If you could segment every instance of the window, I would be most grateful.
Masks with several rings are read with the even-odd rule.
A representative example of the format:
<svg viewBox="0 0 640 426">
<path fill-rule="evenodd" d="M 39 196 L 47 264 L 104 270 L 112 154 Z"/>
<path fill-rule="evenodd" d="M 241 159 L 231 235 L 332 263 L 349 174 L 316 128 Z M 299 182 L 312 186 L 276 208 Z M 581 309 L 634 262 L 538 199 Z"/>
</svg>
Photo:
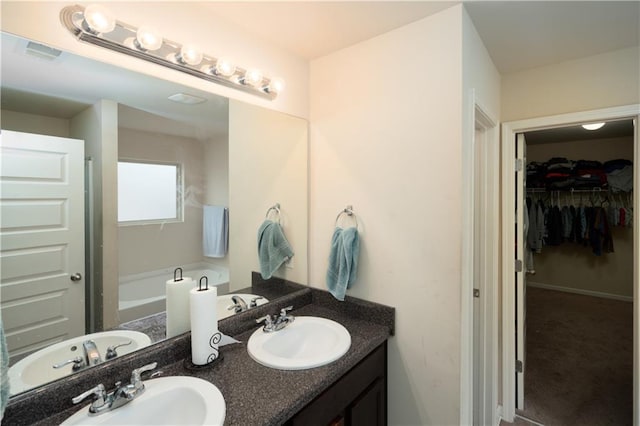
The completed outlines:
<svg viewBox="0 0 640 426">
<path fill-rule="evenodd" d="M 180 221 L 182 217 L 181 210 L 182 206 L 181 197 L 181 171 L 179 165 L 173 164 L 149 163 L 126 161 L 118 161 L 118 223 L 137 222 L 145 222 L 149 223 L 171 221 Z"/>
</svg>

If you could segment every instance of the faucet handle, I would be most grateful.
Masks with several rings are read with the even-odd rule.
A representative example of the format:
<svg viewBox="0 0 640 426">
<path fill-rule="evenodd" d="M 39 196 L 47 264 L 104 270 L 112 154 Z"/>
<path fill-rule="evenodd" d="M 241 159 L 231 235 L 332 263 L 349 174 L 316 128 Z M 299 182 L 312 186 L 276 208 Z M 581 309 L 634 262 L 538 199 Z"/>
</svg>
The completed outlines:
<svg viewBox="0 0 640 426">
<path fill-rule="evenodd" d="M 252 298 L 250 302 L 250 308 L 254 308 L 257 307 L 257 301 L 265 298 L 262 296 L 257 296 L 259 297 Z"/>
<path fill-rule="evenodd" d="M 106 352 L 105 359 L 109 360 L 118 356 L 116 349 L 120 347 L 125 346 L 132 344 L 132 340 L 130 340 L 114 345 L 108 347 Z"/>
<path fill-rule="evenodd" d="M 77 357 L 62 362 L 57 364 L 55 364 L 52 366 L 54 369 L 58 369 L 72 363 L 74 364 L 72 368 L 74 372 L 75 371 L 83 367 L 84 365 L 84 361 L 82 357 L 78 356 Z"/>
<path fill-rule="evenodd" d="M 256 323 L 260 323 L 264 322 L 263 330 L 265 331 L 270 330 L 273 328 L 273 321 L 272 316 L 268 314 L 264 316 L 255 320 Z"/>
<path fill-rule="evenodd" d="M 131 380 L 131 384 L 136 388 L 140 388 L 144 386 L 142 383 L 141 374 L 145 372 L 153 370 L 157 367 L 157 362 L 154 362 L 143 366 L 132 371 Z"/>
<path fill-rule="evenodd" d="M 287 316 L 287 312 L 288 312 L 294 309 L 292 305 L 281 309 L 280 312 L 280 316 L 283 317 Z"/>
<path fill-rule="evenodd" d="M 93 404 L 97 407 L 104 405 L 106 396 L 106 390 L 103 384 L 98 384 L 97 386 L 73 398 L 72 399 L 73 404 L 77 404 L 82 401 L 89 396 L 95 395 L 97 398 Z"/>
</svg>

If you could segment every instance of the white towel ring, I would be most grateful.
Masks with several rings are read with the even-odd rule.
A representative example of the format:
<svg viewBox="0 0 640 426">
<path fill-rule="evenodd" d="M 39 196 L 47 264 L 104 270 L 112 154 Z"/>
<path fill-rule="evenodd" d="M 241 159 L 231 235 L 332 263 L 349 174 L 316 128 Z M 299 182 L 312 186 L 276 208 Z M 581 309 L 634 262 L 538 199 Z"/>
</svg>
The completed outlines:
<svg viewBox="0 0 640 426">
<path fill-rule="evenodd" d="M 349 205 L 339 213 L 336 218 L 335 224 L 336 228 L 338 226 L 338 222 L 341 216 L 346 214 L 348 216 L 353 218 L 356 224 L 356 229 L 360 230 L 359 229 L 359 223 L 357 217 L 353 211 L 353 206 Z"/>
<path fill-rule="evenodd" d="M 277 221 L 279 225 L 280 223 L 280 205 L 281 204 L 277 203 L 271 207 L 267 210 L 266 215 L 265 214 L 266 219 L 269 219 L 269 214 L 273 211 L 275 211 L 277 217 Z"/>
</svg>

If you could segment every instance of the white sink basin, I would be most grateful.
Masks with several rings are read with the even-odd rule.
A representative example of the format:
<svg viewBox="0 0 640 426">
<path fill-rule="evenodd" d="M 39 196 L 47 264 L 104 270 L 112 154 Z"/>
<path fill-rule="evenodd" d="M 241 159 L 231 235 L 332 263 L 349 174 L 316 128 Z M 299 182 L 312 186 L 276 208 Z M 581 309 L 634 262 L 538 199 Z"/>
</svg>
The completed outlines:
<svg viewBox="0 0 640 426">
<path fill-rule="evenodd" d="M 198 378 L 186 376 L 173 376 L 153 379 L 145 381 L 145 392 L 127 404 L 113 410 L 94 416 L 89 416 L 89 404 L 63 422 L 62 425 L 206 425 L 222 425 L 225 419 L 226 407 L 224 399 L 219 389 L 211 383 Z"/>
<path fill-rule="evenodd" d="M 132 344 L 117 348 L 117 355 L 121 356 L 151 344 L 151 340 L 146 334 L 134 331 L 122 330 L 115 330 L 80 336 L 44 348 L 24 358 L 11 367 L 8 372 L 10 383 L 11 394 L 15 394 L 66 376 L 72 373 L 72 363 L 55 370 L 52 365 L 83 355 L 83 342 L 87 340 L 94 340 L 101 355 L 104 360 L 108 347 L 132 340 Z"/>
<path fill-rule="evenodd" d="M 232 296 L 239 296 L 249 305 L 252 299 L 259 297 L 261 296 L 253 294 L 237 293 L 230 293 L 225 295 L 221 295 L 217 297 L 217 312 L 218 320 L 220 320 L 228 317 L 234 315 L 234 310 L 229 310 L 228 308 L 234 305 L 233 301 L 231 300 Z M 263 298 L 256 301 L 257 306 L 267 303 L 270 300 Z"/>
<path fill-rule="evenodd" d="M 249 355 L 257 362 L 268 367 L 285 370 L 296 370 L 312 368 L 328 364 L 342 357 L 350 349 L 351 339 L 349 332 L 340 324 L 334 321 L 317 317 L 303 317 L 295 317 L 295 321 L 279 331 L 266 333 L 260 328 L 251 335 L 247 345 Z"/>
</svg>

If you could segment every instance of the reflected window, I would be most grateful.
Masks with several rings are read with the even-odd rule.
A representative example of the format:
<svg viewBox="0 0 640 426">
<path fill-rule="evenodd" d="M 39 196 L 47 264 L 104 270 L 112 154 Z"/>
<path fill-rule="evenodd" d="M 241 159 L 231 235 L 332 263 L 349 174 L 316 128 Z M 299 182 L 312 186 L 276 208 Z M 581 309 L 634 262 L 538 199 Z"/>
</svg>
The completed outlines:
<svg viewBox="0 0 640 426">
<path fill-rule="evenodd" d="M 181 167 L 177 164 L 169 164 L 127 161 L 118 161 L 118 222 L 122 224 L 141 223 L 150 223 L 182 220 L 181 183 Z"/>
</svg>

